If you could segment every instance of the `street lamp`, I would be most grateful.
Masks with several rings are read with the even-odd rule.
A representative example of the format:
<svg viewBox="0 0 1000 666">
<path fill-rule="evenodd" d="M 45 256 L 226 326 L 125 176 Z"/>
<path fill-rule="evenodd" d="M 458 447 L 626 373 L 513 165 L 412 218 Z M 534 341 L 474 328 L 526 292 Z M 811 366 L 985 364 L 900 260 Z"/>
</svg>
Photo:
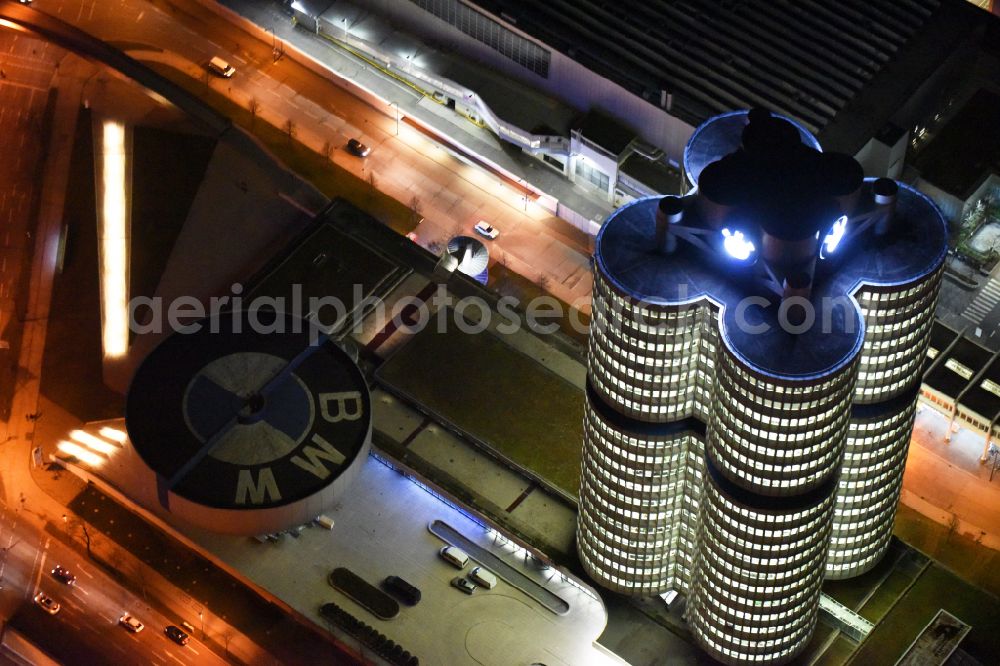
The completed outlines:
<svg viewBox="0 0 1000 666">
<path fill-rule="evenodd" d="M 396 126 L 395 135 L 398 136 L 399 134 L 399 126 L 400 114 L 399 110 L 398 103 L 394 101 L 390 102 L 390 107 L 395 107 L 395 114 Z"/>
<path fill-rule="evenodd" d="M 203 641 L 205 639 L 204 622 L 204 616 L 203 611 L 199 610 L 199 618 L 201 622 L 201 637 Z"/>
<path fill-rule="evenodd" d="M 277 40 L 274 25 L 269 26 L 265 26 L 265 34 L 269 31 L 272 35 L 272 62 L 277 63 L 283 55 L 283 43 Z"/>
</svg>

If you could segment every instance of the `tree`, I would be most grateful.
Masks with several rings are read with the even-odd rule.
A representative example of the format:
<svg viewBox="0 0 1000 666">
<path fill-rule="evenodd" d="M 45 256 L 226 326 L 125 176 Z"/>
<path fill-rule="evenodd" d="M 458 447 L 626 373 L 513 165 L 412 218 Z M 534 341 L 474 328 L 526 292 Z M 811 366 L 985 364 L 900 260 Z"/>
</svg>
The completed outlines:
<svg viewBox="0 0 1000 666">
<path fill-rule="evenodd" d="M 418 196 L 414 195 L 411 199 L 410 203 L 411 217 L 411 223 L 416 223 L 421 219 L 420 208 L 421 203 Z"/>
<path fill-rule="evenodd" d="M 255 97 L 251 97 L 248 104 L 248 109 L 251 115 L 251 128 L 254 127 L 256 118 L 260 110 L 260 103 Z"/>
<path fill-rule="evenodd" d="M 332 161 L 332 155 L 334 150 L 333 146 L 329 140 L 324 142 L 322 149 L 322 154 L 327 161 Z"/>
<path fill-rule="evenodd" d="M 544 291 L 548 291 L 551 283 L 551 279 L 548 275 L 543 273 L 544 274 L 540 274 L 536 282 L 539 287 Z"/>
<path fill-rule="evenodd" d="M 287 119 L 283 127 L 283 128 L 288 137 L 289 141 L 291 141 L 295 134 L 295 128 L 296 130 L 295 122 L 291 119 Z"/>
<path fill-rule="evenodd" d="M 949 539 L 952 535 L 956 533 L 959 526 L 959 520 L 956 513 L 952 513 L 947 526 L 948 528 L 947 537 L 945 538 Z"/>
</svg>

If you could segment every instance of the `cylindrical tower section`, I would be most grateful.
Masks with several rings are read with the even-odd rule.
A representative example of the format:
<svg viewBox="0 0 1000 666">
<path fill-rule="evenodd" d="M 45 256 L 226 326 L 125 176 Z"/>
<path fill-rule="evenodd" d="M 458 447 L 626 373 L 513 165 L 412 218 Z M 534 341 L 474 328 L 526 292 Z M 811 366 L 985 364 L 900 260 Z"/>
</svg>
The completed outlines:
<svg viewBox="0 0 1000 666">
<path fill-rule="evenodd" d="M 890 539 L 903 476 L 919 386 L 942 276 L 946 244 L 945 221 L 932 201 L 906 185 L 867 180 L 864 191 L 878 215 L 891 214 L 892 218 L 877 237 L 891 241 L 905 234 L 928 255 L 924 270 L 907 280 L 886 280 L 879 284 L 865 284 L 853 294 L 861 308 L 865 329 L 851 419 L 841 472 L 826 576 L 832 579 L 850 578 L 870 570 L 884 554 Z M 884 211 L 886 194 L 892 193 L 892 211 Z M 899 255 L 910 257 L 918 253 L 902 248 Z"/>
<path fill-rule="evenodd" d="M 771 496 L 790 496 L 802 494 L 824 483 L 840 467 L 857 362 L 848 363 L 838 371 L 811 381 L 795 382 L 769 378 L 747 369 L 724 345 L 718 353 L 717 386 L 707 438 L 707 447 L 720 472 L 734 483 L 754 493 Z"/>
<path fill-rule="evenodd" d="M 941 274 L 940 269 L 921 279 L 905 285 L 890 287 L 865 286 L 856 294 L 865 322 L 866 332 L 855 392 L 855 401 L 862 404 L 871 404 L 888 400 L 913 387 L 923 366 L 939 290 Z"/>
<path fill-rule="evenodd" d="M 879 561 L 889 545 L 915 413 L 916 401 L 908 392 L 899 400 L 890 401 L 883 409 L 874 409 L 866 405 L 855 406 L 849 426 L 842 471 L 839 481 L 832 534 L 826 568 L 826 577 L 830 579 L 849 578 L 867 571 Z"/>
<path fill-rule="evenodd" d="M 582 564 L 590 576 L 607 588 L 629 595 L 650 596 L 688 585 L 694 551 L 698 493 L 684 490 L 689 486 L 700 491 L 700 470 L 690 463 L 703 449 L 698 434 L 673 425 L 630 423 L 610 410 L 590 389 L 585 412 L 585 437 L 582 466 L 577 544 Z"/>
<path fill-rule="evenodd" d="M 745 491 L 720 473 L 707 455 L 697 561 L 687 608 L 687 621 L 698 643 L 714 658 L 726 664 L 765 663 L 787 663 L 806 646 L 816 622 L 834 499 L 834 476 L 809 493 L 796 497 L 770 498 Z"/>
<path fill-rule="evenodd" d="M 707 415 L 714 384 L 713 366 L 704 359 L 714 356 L 717 340 L 717 310 L 705 301 L 693 304 L 656 304 L 632 297 L 609 279 L 598 262 L 595 272 L 589 362 L 577 545 L 585 569 L 599 584 L 622 593 L 646 597 L 673 589 L 686 590 L 690 580 L 701 484 L 704 422 L 691 417 Z"/>
<path fill-rule="evenodd" d="M 595 390 L 607 404 L 612 405 L 623 415 L 645 422 L 663 423 L 691 416 L 695 409 L 694 403 L 699 397 L 697 372 L 700 346 L 705 332 L 715 330 L 709 321 L 711 310 L 704 306 L 677 307 L 657 306 L 635 301 L 622 293 L 599 272 L 595 271 L 589 346 L 589 374 Z"/>
<path fill-rule="evenodd" d="M 771 377 L 745 366 L 724 346 L 718 351 L 717 386 L 708 431 L 698 548 L 687 619 L 699 644 L 716 658 L 727 663 L 786 663 L 806 645 L 816 622 L 819 590 L 824 574 L 839 473 L 857 369 L 857 359 L 827 373 L 802 379 Z"/>
</svg>

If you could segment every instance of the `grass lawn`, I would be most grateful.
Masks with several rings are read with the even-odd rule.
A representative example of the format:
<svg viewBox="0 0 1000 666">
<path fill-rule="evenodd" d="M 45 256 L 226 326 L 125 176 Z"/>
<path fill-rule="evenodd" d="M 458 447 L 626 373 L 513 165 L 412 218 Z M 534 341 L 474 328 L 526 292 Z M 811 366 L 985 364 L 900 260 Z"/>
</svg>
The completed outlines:
<svg viewBox="0 0 1000 666">
<path fill-rule="evenodd" d="M 939 610 L 943 608 L 970 625 L 972 629 L 961 644 L 961 648 L 984 664 L 995 664 L 1000 653 L 1000 602 L 997 598 L 970 585 L 942 567 L 935 564 L 927 568 L 910 589 L 860 646 L 850 663 L 860 666 L 871 664 L 893 664 Z"/>
<path fill-rule="evenodd" d="M 417 220 L 408 206 L 378 191 L 371 183 L 356 176 L 295 140 L 282 129 L 269 124 L 206 85 L 200 80 L 193 79 L 175 68 L 156 62 L 148 62 L 148 67 L 194 94 L 217 111 L 254 136 L 287 167 L 308 181 L 329 198 L 344 198 L 401 234 L 407 233 L 415 228 Z"/>
<path fill-rule="evenodd" d="M 511 296 L 517 299 L 523 306 L 542 296 L 553 297 L 548 292 L 536 283 L 513 271 L 499 262 L 493 262 L 489 269 L 489 280 L 487 286 L 503 296 Z M 575 309 L 560 300 L 562 316 L 557 320 L 560 330 L 574 340 L 584 346 L 588 344 L 588 332 L 579 330 L 575 322 L 580 322 L 585 326 L 589 326 L 590 316 Z"/>
<path fill-rule="evenodd" d="M 1000 598 L 1000 552 L 983 546 L 967 536 L 951 532 L 946 526 L 937 523 L 901 503 L 898 509 L 894 529 L 895 535 L 903 541 L 924 553 L 945 567 L 953 571 L 965 580 Z"/>
<path fill-rule="evenodd" d="M 817 656 L 811 666 L 841 666 L 848 661 L 856 647 L 856 643 L 839 635 L 822 654 Z"/>
<path fill-rule="evenodd" d="M 461 332 L 454 323 L 453 312 L 448 309 L 448 327 L 440 334 L 432 321 L 378 369 L 377 376 L 381 382 L 405 394 L 458 429 L 470 434 L 517 464 L 526 468 L 572 496 L 578 494 L 584 396 L 580 390 L 490 333 L 470 334 Z"/>
</svg>

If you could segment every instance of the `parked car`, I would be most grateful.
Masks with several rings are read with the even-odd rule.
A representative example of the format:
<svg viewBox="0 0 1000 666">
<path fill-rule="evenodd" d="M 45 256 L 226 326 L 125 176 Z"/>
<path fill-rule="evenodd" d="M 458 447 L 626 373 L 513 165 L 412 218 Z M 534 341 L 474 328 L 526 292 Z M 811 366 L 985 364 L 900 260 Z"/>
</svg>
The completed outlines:
<svg viewBox="0 0 1000 666">
<path fill-rule="evenodd" d="M 469 595 L 473 594 L 477 587 L 474 583 L 463 577 L 459 576 L 452 579 L 451 584 L 452 586 Z"/>
<path fill-rule="evenodd" d="M 392 575 L 385 578 L 382 586 L 394 596 L 408 605 L 412 606 L 417 604 L 421 599 L 421 591 L 416 587 L 398 576 Z"/>
<path fill-rule="evenodd" d="M 366 157 L 370 154 L 372 149 L 370 147 L 356 139 L 353 138 L 348 141 L 347 146 L 348 151 L 359 157 Z"/>
<path fill-rule="evenodd" d="M 499 234 L 499 230 L 481 219 L 475 224 L 474 229 L 477 233 L 491 240 L 496 239 Z"/>
<path fill-rule="evenodd" d="M 454 546 L 447 546 L 440 549 L 439 553 L 442 559 L 443 559 L 457 568 L 461 569 L 465 567 L 469 560 L 469 556 L 462 550 Z"/>
<path fill-rule="evenodd" d="M 236 71 L 234 67 L 226 61 L 218 57 L 212 57 L 206 66 L 208 70 L 216 74 L 225 78 L 231 78 Z"/>
<path fill-rule="evenodd" d="M 470 571 L 469 578 L 477 584 L 487 589 L 492 589 L 496 586 L 497 580 L 494 574 L 480 566 L 477 566 Z"/>
<path fill-rule="evenodd" d="M 59 612 L 61 608 L 60 604 L 56 602 L 50 597 L 41 592 L 40 592 L 34 596 L 34 602 L 41 608 L 50 615 L 54 615 Z"/>
<path fill-rule="evenodd" d="M 66 569 L 60 565 L 55 566 L 51 571 L 52 576 L 61 582 L 67 585 L 73 585 L 76 581 L 76 577 L 73 575 Z"/>
<path fill-rule="evenodd" d="M 179 645 L 186 645 L 189 640 L 189 635 L 178 627 L 173 625 L 165 627 L 164 632 L 166 636 Z"/>
<path fill-rule="evenodd" d="M 144 629 L 144 625 L 139 621 L 129 614 L 122 615 L 119 620 L 119 624 L 132 633 L 138 633 Z"/>
</svg>

